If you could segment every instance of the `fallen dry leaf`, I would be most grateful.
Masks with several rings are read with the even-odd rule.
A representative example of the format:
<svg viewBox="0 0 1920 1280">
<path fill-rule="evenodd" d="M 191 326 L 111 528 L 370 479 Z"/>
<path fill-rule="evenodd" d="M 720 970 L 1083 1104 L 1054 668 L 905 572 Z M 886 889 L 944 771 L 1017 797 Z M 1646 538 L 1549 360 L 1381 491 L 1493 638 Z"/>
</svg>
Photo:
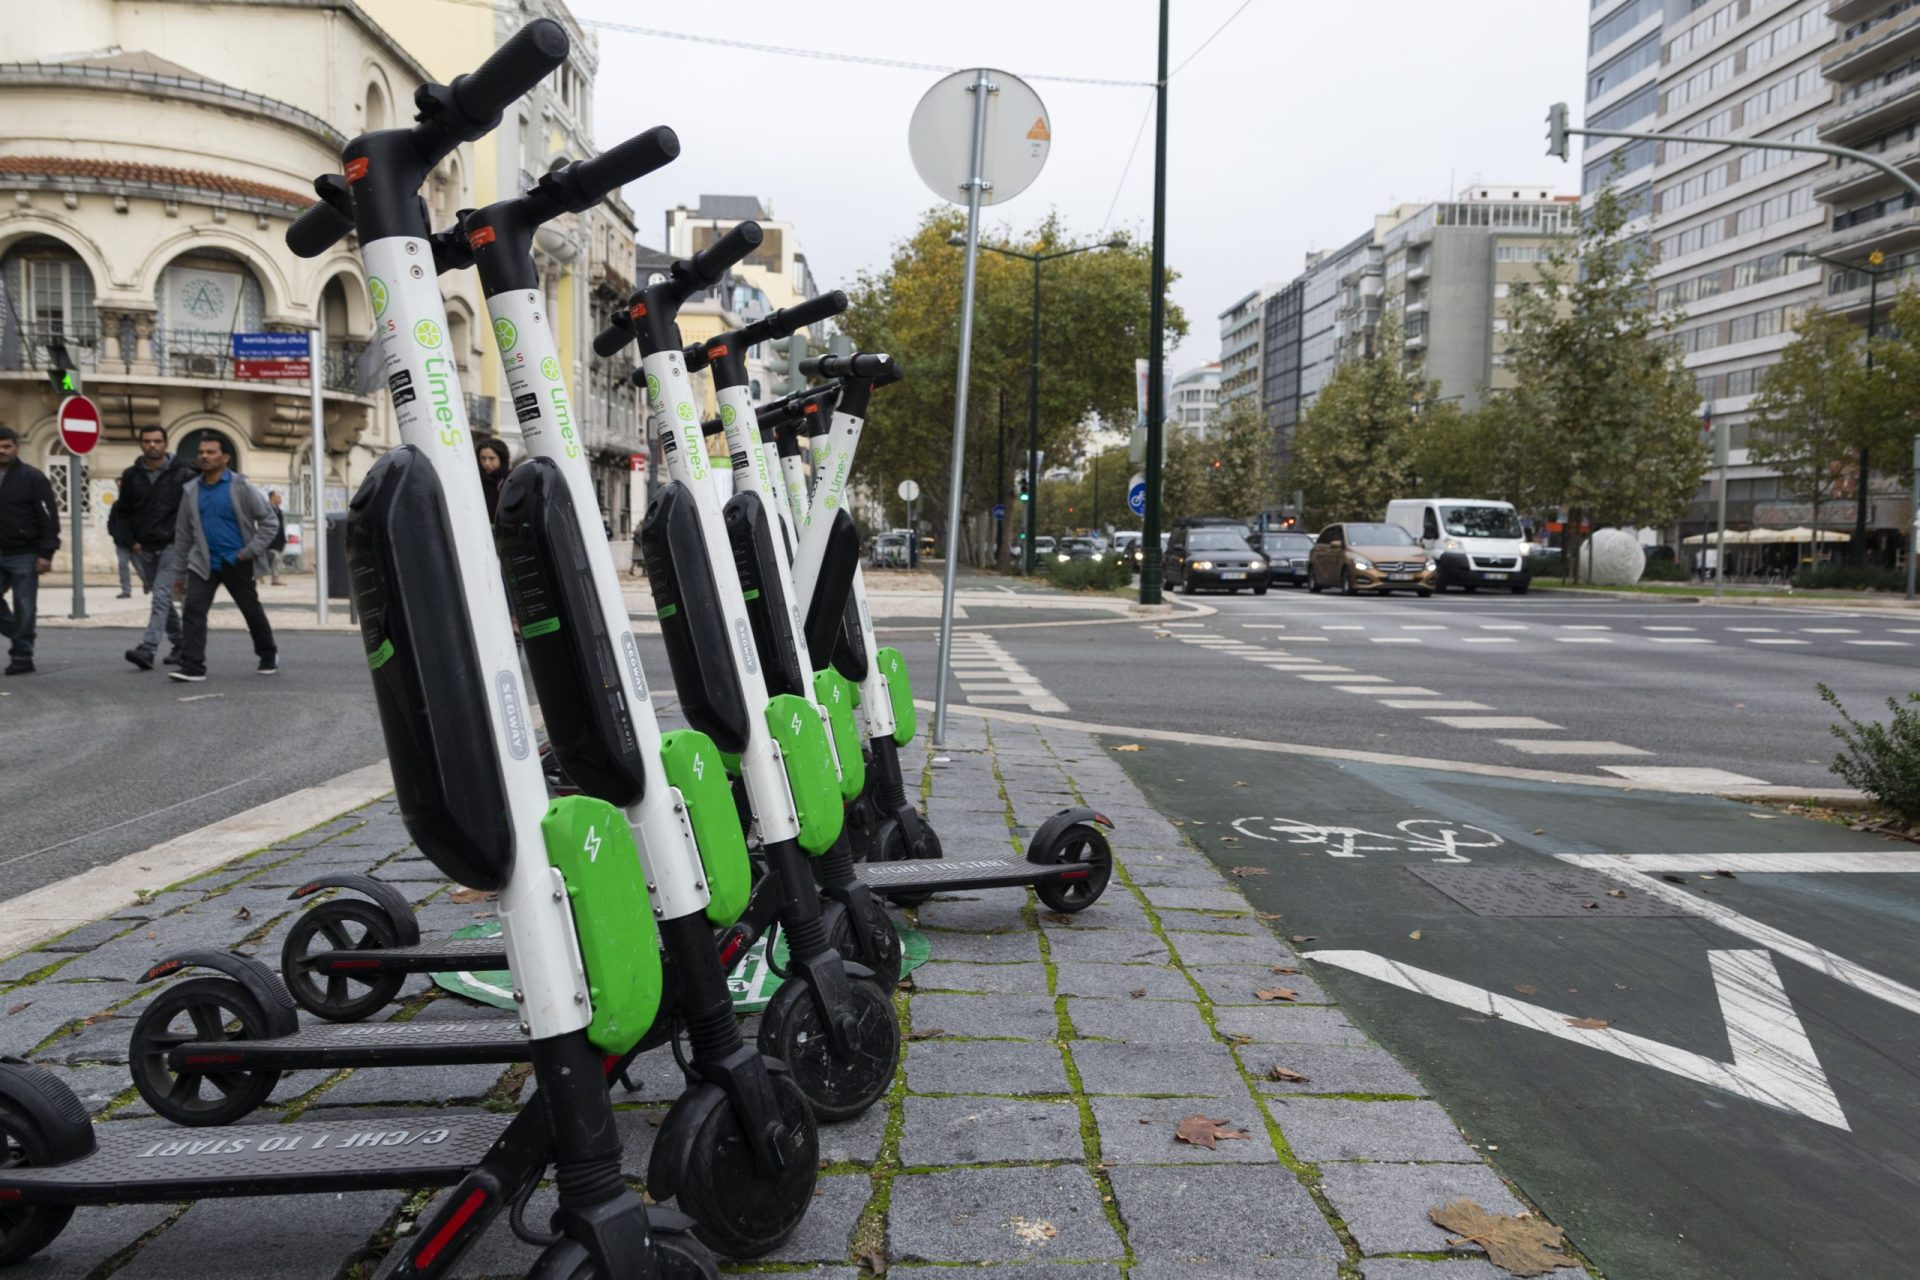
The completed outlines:
<svg viewBox="0 0 1920 1280">
<path fill-rule="evenodd" d="M 1270 1002 L 1275 1001 L 1292 1001 L 1297 999 L 1298 992 L 1292 989 L 1281 987 L 1276 988 L 1260 989 L 1255 991 L 1256 998 L 1262 1001 Z"/>
<path fill-rule="evenodd" d="M 242 906 L 235 910 L 231 918 L 243 922 L 250 921 L 252 917 L 252 912 L 248 907 Z"/>
<path fill-rule="evenodd" d="M 1599 906 L 1597 900 L 1587 900 L 1582 902 L 1583 909 L 1596 910 Z"/>
<path fill-rule="evenodd" d="M 876 1249 L 870 1249 L 856 1256 L 856 1262 L 866 1268 L 867 1272 L 874 1276 L 884 1276 L 887 1272 L 889 1264 L 884 1253 Z"/>
<path fill-rule="evenodd" d="M 1558 1268 L 1579 1266 L 1578 1261 L 1564 1252 L 1565 1240 L 1562 1230 L 1536 1218 L 1489 1213 L 1471 1199 L 1460 1199 L 1427 1211 L 1431 1221 L 1461 1238 L 1448 1241 L 1449 1245 L 1472 1243 L 1482 1246 L 1493 1264 L 1515 1276 L 1542 1276 Z"/>
<path fill-rule="evenodd" d="M 1263 912 L 1256 915 L 1260 920 L 1269 922 L 1283 918 L 1282 914 L 1278 913 L 1267 913 Z"/>
<path fill-rule="evenodd" d="M 925 1029 L 917 1029 L 910 1032 L 906 1038 L 911 1041 L 917 1041 L 940 1037 L 946 1034 L 943 1028 L 934 1027 Z"/>
<path fill-rule="evenodd" d="M 1290 940 L 1296 944 L 1302 944 L 1317 941 L 1317 935 L 1292 935 Z"/>
<path fill-rule="evenodd" d="M 1540 835 L 1544 834 L 1544 828 L 1535 828 L 1532 833 L 1536 835 Z"/>
<path fill-rule="evenodd" d="M 1237 788 L 1246 788 L 1249 784 L 1242 780 L 1235 780 L 1232 785 Z"/>
<path fill-rule="evenodd" d="M 1417 941 L 1422 939 L 1424 932 L 1420 929 L 1415 929 L 1408 935 L 1411 940 Z"/>
<path fill-rule="evenodd" d="M 1537 994 L 1537 986 L 1530 984 L 1520 983 L 1515 985 L 1514 989 L 1521 994 L 1530 995 Z"/>
<path fill-rule="evenodd" d="M 1268 1076 L 1269 1080 L 1294 1083 L 1310 1083 L 1310 1078 L 1302 1074 L 1280 1065 L 1276 1064 L 1269 1068 Z"/>
<path fill-rule="evenodd" d="M 1244 918 L 1244 913 L 1236 912 L 1225 912 L 1209 914 L 1208 918 L 1214 920 L 1231 920 Z"/>
<path fill-rule="evenodd" d="M 1225 835 L 1218 838 L 1220 842 L 1229 843 L 1236 843 L 1240 842 L 1240 837 L 1232 835 Z"/>
<path fill-rule="evenodd" d="M 1143 750 L 1142 744 L 1133 743 L 1131 744 L 1121 744 L 1114 747 L 1113 750 L 1123 752 L 1139 752 Z"/>
<path fill-rule="evenodd" d="M 1737 878 L 1736 874 L 1730 870 L 1724 869 L 1718 869 L 1715 873 L 1716 876 L 1723 878 Z"/>
<path fill-rule="evenodd" d="M 1251 876 L 1263 876 L 1268 874 L 1267 869 L 1262 867 L 1246 866 L 1237 866 L 1230 869 L 1230 874 L 1239 878 Z"/>
<path fill-rule="evenodd" d="M 1130 990 L 1129 995 L 1133 998 L 1144 998 L 1147 993 L 1147 989 L 1143 987 Z"/>
<path fill-rule="evenodd" d="M 1067 913 L 1050 912 L 1041 914 L 1040 919 L 1053 923 L 1064 925 L 1072 925 L 1075 921 L 1073 916 Z"/>
<path fill-rule="evenodd" d="M 16 1015 L 31 1006 L 34 1002 L 30 1000 L 18 1003 L 12 1006 L 7 1010 L 8 1016 Z"/>
<path fill-rule="evenodd" d="M 1043 1219 L 1031 1222 L 1018 1216 L 1007 1219 L 1007 1224 L 1024 1243 L 1030 1246 L 1037 1246 L 1058 1236 L 1058 1230 L 1053 1224 Z"/>
<path fill-rule="evenodd" d="M 453 891 L 450 895 L 449 901 L 459 904 L 470 904 L 494 900 L 497 896 L 495 892 L 466 888 L 461 888 Z"/>
<path fill-rule="evenodd" d="M 1663 874 L 1661 878 L 1665 881 L 1670 883 L 1683 885 L 1687 883 L 1684 878 L 1677 875 L 1669 874 Z"/>
<path fill-rule="evenodd" d="M 1608 1020 L 1590 1017 L 1566 1018 L 1568 1026 L 1580 1029 L 1605 1029 L 1610 1025 Z"/>
<path fill-rule="evenodd" d="M 1249 1140 L 1247 1133 L 1226 1127 L 1230 1122 L 1224 1118 L 1214 1119 L 1199 1115 L 1191 1115 L 1181 1120 L 1176 1128 L 1175 1139 L 1180 1142 L 1215 1150 L 1217 1141 L 1230 1140 Z"/>
<path fill-rule="evenodd" d="M 1254 1043 L 1255 1041 L 1254 1037 L 1249 1035 L 1233 1035 L 1229 1037 L 1229 1045 L 1236 1047 L 1240 1047 Z"/>
<path fill-rule="evenodd" d="M 1626 892 L 1624 889 L 1616 888 L 1607 891 L 1607 896 L 1618 899 L 1622 899 L 1626 897 Z"/>
<path fill-rule="evenodd" d="M 1298 967 L 1287 965 L 1275 965 L 1270 967 L 1271 972 L 1277 975 L 1298 975 L 1301 971 Z"/>
</svg>

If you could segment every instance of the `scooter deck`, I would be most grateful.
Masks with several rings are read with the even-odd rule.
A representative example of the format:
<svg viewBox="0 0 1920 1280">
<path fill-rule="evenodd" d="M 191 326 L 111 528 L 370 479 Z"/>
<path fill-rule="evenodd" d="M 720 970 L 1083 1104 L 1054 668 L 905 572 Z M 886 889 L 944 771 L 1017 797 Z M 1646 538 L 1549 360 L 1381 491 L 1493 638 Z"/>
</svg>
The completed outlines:
<svg viewBox="0 0 1920 1280">
<path fill-rule="evenodd" d="M 479 1114 L 240 1125 L 189 1130 L 136 1123 L 95 1125 L 96 1150 L 64 1165 L 0 1169 L 0 1202 L 90 1204 L 179 1201 L 198 1198 L 279 1195 L 311 1190 L 397 1189 L 453 1185 L 484 1158 L 512 1120 L 509 1115 Z"/>
<path fill-rule="evenodd" d="M 894 893 L 927 890 L 1026 886 L 1052 880 L 1075 880 L 1087 878 L 1091 870 L 1085 863 L 1040 864 L 1020 859 L 993 859 L 967 861 L 910 859 L 884 863 L 858 863 L 854 869 L 860 880 L 875 892 Z"/>
<path fill-rule="evenodd" d="M 175 1046 L 168 1053 L 168 1066 L 175 1071 L 200 1071 L 481 1064 L 522 1062 L 529 1059 L 529 1042 L 514 1018 L 507 1016 L 460 1020 L 308 1025 L 290 1036 L 266 1039 L 191 1042 Z"/>
<path fill-rule="evenodd" d="M 496 970 L 506 968 L 504 944 L 498 937 L 464 939 L 439 939 L 410 946 L 348 950 L 327 953 L 314 957 L 311 963 L 313 972 L 327 976 L 348 976 L 365 972 L 404 973 L 473 970 Z"/>
</svg>

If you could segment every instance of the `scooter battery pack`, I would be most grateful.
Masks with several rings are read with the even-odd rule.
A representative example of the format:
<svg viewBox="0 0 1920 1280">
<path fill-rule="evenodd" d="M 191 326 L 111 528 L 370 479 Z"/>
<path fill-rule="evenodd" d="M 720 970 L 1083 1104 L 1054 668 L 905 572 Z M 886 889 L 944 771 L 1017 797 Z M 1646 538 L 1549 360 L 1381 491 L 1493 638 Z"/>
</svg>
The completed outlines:
<svg viewBox="0 0 1920 1280">
<path fill-rule="evenodd" d="M 491 684 L 474 647 L 465 594 L 441 485 L 430 461 L 411 445 L 390 451 L 374 465 L 349 505 L 346 533 L 349 576 L 402 817 L 413 840 L 441 871 L 462 885 L 489 890 L 501 889 L 510 874 L 515 853 L 504 783 L 488 715 Z"/>
<path fill-rule="evenodd" d="M 641 550 L 681 708 L 690 724 L 711 739 L 720 750 L 736 755 L 744 750 L 749 738 L 749 711 L 732 659 L 726 619 L 694 499 L 678 481 L 660 488 L 649 506 L 641 528 Z"/>
<path fill-rule="evenodd" d="M 769 695 L 805 695 L 806 685 L 792 624 L 793 615 L 786 593 L 778 521 L 755 493 L 741 491 L 728 500 L 723 509 L 731 549 L 744 594 L 755 647 L 762 666 Z"/>
</svg>

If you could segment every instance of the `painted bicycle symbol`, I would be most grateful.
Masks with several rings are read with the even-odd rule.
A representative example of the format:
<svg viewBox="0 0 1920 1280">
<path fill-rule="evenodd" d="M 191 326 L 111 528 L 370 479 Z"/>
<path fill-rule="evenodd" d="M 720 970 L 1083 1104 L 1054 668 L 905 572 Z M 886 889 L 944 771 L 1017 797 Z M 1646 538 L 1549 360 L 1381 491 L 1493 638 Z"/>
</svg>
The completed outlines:
<svg viewBox="0 0 1920 1280">
<path fill-rule="evenodd" d="M 1457 851 L 1464 848 L 1492 848 L 1506 843 L 1502 837 L 1485 829 L 1442 819 L 1418 818 L 1400 821 L 1392 832 L 1377 832 L 1353 827 L 1317 825 L 1290 818 L 1253 815 L 1235 820 L 1231 826 L 1244 837 L 1270 842 L 1319 847 L 1332 858 L 1363 858 L 1369 853 L 1408 852 L 1439 855 L 1430 859 L 1437 863 L 1467 863 L 1473 860 Z"/>
</svg>

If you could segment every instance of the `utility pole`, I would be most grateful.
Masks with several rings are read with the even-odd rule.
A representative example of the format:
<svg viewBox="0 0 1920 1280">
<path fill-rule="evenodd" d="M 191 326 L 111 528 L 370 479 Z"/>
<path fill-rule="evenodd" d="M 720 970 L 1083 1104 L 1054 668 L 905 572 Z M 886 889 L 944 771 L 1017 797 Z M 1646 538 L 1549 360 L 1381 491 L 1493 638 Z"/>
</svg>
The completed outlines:
<svg viewBox="0 0 1920 1280">
<path fill-rule="evenodd" d="M 1158 55 L 1156 83 L 1156 128 L 1151 265 L 1150 271 L 1149 364 L 1147 398 L 1146 455 L 1144 462 L 1145 508 L 1142 525 L 1142 567 L 1139 601 L 1145 606 L 1162 603 L 1161 580 L 1159 569 L 1164 393 L 1164 305 L 1167 130 L 1167 88 L 1169 57 L 1169 0 L 1160 0 L 1158 20 Z"/>
<path fill-rule="evenodd" d="M 1004 572 L 1008 555 L 1006 509 L 1007 484 L 1006 479 L 1005 391 L 1003 386 L 998 393 L 998 416 L 995 508 L 999 512 L 995 520 L 995 558 L 999 568 Z"/>
</svg>

